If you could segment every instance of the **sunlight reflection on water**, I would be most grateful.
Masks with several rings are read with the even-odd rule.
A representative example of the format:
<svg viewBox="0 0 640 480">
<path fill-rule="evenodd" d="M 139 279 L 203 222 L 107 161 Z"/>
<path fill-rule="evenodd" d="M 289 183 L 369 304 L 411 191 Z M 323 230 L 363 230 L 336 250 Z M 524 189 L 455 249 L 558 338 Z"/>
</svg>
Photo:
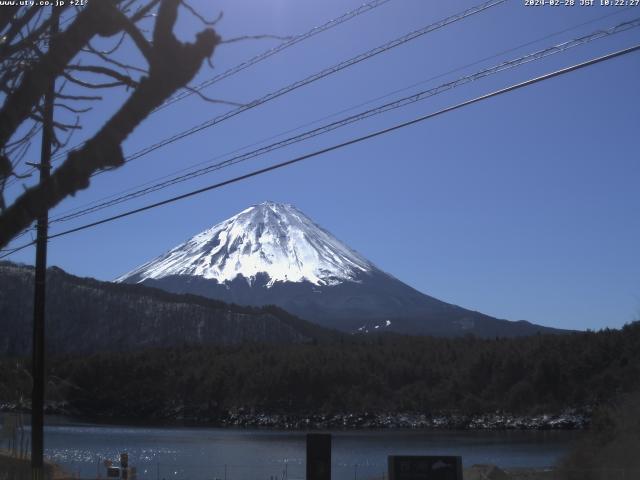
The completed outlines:
<svg viewBox="0 0 640 480">
<path fill-rule="evenodd" d="M 48 424 L 45 430 L 45 454 L 75 475 L 95 477 L 99 472 L 104 476 L 103 459 L 109 459 L 117 463 L 120 453 L 126 451 L 129 455 L 129 464 L 136 467 L 140 479 L 232 480 L 279 479 L 286 477 L 291 480 L 304 478 L 305 439 L 304 432 L 288 432 L 265 430 L 116 426 L 75 423 L 71 420 L 58 419 L 56 423 Z M 390 454 L 449 454 L 462 455 L 464 464 L 491 463 L 507 467 L 522 466 L 532 467 L 553 465 L 579 434 L 575 432 L 517 432 L 511 431 L 491 432 L 410 431 L 347 431 L 333 432 L 333 477 L 337 480 L 363 480 L 382 476 L 386 471 L 386 457 Z"/>
</svg>

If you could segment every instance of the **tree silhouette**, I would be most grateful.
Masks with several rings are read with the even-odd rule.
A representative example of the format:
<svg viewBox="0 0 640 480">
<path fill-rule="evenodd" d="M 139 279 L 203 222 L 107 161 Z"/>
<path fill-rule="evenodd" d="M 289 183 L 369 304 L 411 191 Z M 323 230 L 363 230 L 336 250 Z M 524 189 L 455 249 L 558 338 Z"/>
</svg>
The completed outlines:
<svg viewBox="0 0 640 480">
<path fill-rule="evenodd" d="M 78 105 L 102 99 L 95 91 L 125 87 L 131 94 L 116 112 L 102 124 L 96 133 L 79 147 L 69 153 L 47 181 L 27 189 L 8 206 L 0 201 L 0 248 L 29 226 L 40 214 L 56 205 L 65 198 L 89 186 L 91 175 L 100 170 L 117 168 L 124 163 L 121 144 L 151 112 L 192 79 L 199 70 L 204 60 L 210 58 L 221 40 L 212 27 L 216 22 L 207 22 L 207 27 L 198 33 L 194 43 L 183 43 L 174 36 L 173 29 L 181 5 L 202 19 L 184 0 L 102 0 L 90 2 L 80 8 L 70 24 L 56 34 L 50 35 L 50 26 L 63 7 L 53 10 L 36 7 L 3 7 L 0 11 L 0 88 L 4 97 L 0 113 L 0 200 L 8 182 L 17 180 L 20 176 L 17 169 L 29 144 L 42 126 L 42 98 L 51 79 L 61 79 L 55 98 L 56 105 L 77 115 L 88 110 Z M 130 40 L 145 59 L 146 66 L 125 64 L 113 55 L 126 39 Z M 55 122 L 53 144 L 59 151 L 66 145 L 70 133 L 79 128 L 77 121 L 73 123 Z M 104 51 L 94 47 L 91 42 L 101 38 L 115 37 L 118 41 L 112 50 Z M 155 15 L 151 38 L 147 39 L 140 23 Z"/>
</svg>

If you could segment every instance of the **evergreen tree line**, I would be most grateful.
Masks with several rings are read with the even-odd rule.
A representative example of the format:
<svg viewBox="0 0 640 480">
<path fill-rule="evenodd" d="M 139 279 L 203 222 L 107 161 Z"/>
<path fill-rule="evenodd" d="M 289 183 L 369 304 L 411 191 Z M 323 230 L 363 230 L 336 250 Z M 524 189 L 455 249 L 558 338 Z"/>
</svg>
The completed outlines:
<svg viewBox="0 0 640 480">
<path fill-rule="evenodd" d="M 544 335 L 506 339 L 408 337 L 389 334 L 371 337 L 345 335 L 308 344 L 286 345 L 255 344 L 226 347 L 183 347 L 167 349 L 153 349 L 129 353 L 103 353 L 86 356 L 59 356 L 49 359 L 47 393 L 50 402 L 66 402 L 71 410 L 80 413 L 145 418 L 165 418 L 180 410 L 187 417 L 212 419 L 241 408 L 257 412 L 294 414 L 368 412 L 480 413 L 502 411 L 519 414 L 554 413 L 569 408 L 594 407 L 640 388 L 640 321 L 620 329 L 562 335 Z M 20 395 L 28 398 L 30 391 L 29 365 L 26 359 L 6 358 L 0 361 L 0 401 L 17 402 Z"/>
</svg>

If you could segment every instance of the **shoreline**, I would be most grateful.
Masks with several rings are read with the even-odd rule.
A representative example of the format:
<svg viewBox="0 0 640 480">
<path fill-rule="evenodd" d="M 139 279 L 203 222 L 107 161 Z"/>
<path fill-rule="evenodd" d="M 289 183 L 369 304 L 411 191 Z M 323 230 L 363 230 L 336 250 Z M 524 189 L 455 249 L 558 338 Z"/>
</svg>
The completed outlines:
<svg viewBox="0 0 640 480">
<path fill-rule="evenodd" d="M 533 416 L 522 416 L 500 413 L 472 415 L 452 414 L 436 414 L 432 415 L 415 413 L 374 414 L 364 413 L 299 415 L 277 414 L 255 414 L 237 413 L 229 415 L 220 422 L 222 426 L 258 428 L 263 427 L 290 430 L 373 429 L 414 429 L 437 430 L 583 430 L 589 426 L 590 418 L 586 415 L 571 412 L 554 415 L 544 414 Z"/>
<path fill-rule="evenodd" d="M 441 413 L 429 414 L 412 412 L 396 413 L 367 413 L 298 414 L 280 413 L 252 412 L 241 409 L 234 411 L 223 412 L 215 417 L 199 412 L 189 412 L 180 407 L 146 417 L 119 413 L 110 415 L 78 411 L 65 404 L 49 405 L 45 409 L 45 415 L 57 416 L 84 421 L 108 424 L 120 424 L 228 428 L 259 428 L 290 431 L 313 430 L 435 430 L 488 431 L 513 430 L 584 430 L 589 427 L 591 419 L 589 413 L 572 409 L 553 414 L 520 415 L 498 412 L 472 415 L 453 413 Z M 0 412 L 29 414 L 30 409 L 22 405 L 0 404 Z"/>
</svg>

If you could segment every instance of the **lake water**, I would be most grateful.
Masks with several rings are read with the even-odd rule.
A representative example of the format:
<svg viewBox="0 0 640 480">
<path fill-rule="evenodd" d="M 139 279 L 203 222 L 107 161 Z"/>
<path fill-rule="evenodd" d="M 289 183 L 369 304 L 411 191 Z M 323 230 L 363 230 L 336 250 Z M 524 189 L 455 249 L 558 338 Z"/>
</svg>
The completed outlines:
<svg viewBox="0 0 640 480">
<path fill-rule="evenodd" d="M 82 477 L 105 476 L 103 459 L 112 459 L 117 466 L 120 451 L 129 453 L 129 465 L 137 467 L 139 479 L 172 480 L 184 479 L 193 480 L 295 480 L 304 478 L 305 458 L 305 433 L 267 430 L 227 429 L 192 427 L 160 427 L 101 425 L 64 419 L 48 420 L 45 430 L 45 455 Z M 566 451 L 580 433 L 563 431 L 505 431 L 493 432 L 394 430 L 361 431 L 333 431 L 332 457 L 333 471 L 332 478 L 339 480 L 364 480 L 384 477 L 386 473 L 386 459 L 389 454 L 425 455 L 430 454 L 462 455 L 464 466 L 480 463 L 491 463 L 506 467 L 531 467 L 552 466 Z"/>
</svg>

